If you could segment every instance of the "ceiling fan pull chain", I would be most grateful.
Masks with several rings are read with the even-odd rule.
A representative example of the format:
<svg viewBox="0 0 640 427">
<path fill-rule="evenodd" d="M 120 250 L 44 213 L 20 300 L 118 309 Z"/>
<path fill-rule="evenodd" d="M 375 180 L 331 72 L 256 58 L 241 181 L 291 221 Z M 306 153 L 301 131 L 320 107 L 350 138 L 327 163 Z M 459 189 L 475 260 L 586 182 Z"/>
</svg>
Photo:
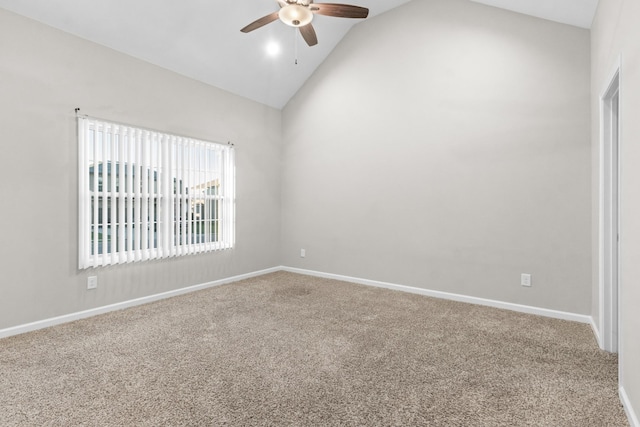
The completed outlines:
<svg viewBox="0 0 640 427">
<path fill-rule="evenodd" d="M 294 36 L 294 64 L 297 65 L 298 65 L 298 40 L 297 35 L 298 29 L 296 28 L 295 27 L 293 32 Z"/>
</svg>

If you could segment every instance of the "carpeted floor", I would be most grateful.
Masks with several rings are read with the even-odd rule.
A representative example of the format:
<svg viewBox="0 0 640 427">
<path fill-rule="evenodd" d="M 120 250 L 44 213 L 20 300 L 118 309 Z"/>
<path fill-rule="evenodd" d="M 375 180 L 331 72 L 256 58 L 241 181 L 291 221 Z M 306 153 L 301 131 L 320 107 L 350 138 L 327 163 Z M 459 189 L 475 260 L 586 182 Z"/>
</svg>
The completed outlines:
<svg viewBox="0 0 640 427">
<path fill-rule="evenodd" d="M 588 325 L 288 273 L 279 272 L 138 307 L 0 340 L 0 426 L 207 426 L 393 426 L 628 426 L 617 395 L 617 357 L 599 350 Z"/>
</svg>

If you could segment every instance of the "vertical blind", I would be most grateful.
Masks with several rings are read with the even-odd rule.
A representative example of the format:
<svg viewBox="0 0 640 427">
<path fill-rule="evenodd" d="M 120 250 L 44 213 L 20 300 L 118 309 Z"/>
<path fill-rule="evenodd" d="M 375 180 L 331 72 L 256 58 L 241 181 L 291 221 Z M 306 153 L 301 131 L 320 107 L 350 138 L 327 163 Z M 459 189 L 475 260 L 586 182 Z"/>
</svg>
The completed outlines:
<svg viewBox="0 0 640 427">
<path fill-rule="evenodd" d="M 235 234 L 234 206 L 235 202 L 235 167 L 233 146 L 187 138 L 86 117 L 78 117 L 79 155 L 79 269 L 177 256 L 230 248 L 234 246 Z"/>
</svg>

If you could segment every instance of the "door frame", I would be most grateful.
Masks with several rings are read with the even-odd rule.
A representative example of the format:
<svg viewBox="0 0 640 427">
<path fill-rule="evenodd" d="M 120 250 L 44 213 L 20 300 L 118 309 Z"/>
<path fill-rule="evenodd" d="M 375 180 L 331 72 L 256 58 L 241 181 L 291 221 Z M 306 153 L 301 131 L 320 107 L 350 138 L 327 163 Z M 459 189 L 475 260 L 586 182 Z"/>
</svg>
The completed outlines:
<svg viewBox="0 0 640 427">
<path fill-rule="evenodd" d="M 621 199 L 620 164 L 621 133 L 620 106 L 620 90 L 621 58 L 619 57 L 605 83 L 605 89 L 601 92 L 600 101 L 600 178 L 599 201 L 599 325 L 601 340 L 600 346 L 607 351 L 618 353 L 621 347 L 620 336 L 620 240 L 621 233 L 620 214 Z"/>
</svg>

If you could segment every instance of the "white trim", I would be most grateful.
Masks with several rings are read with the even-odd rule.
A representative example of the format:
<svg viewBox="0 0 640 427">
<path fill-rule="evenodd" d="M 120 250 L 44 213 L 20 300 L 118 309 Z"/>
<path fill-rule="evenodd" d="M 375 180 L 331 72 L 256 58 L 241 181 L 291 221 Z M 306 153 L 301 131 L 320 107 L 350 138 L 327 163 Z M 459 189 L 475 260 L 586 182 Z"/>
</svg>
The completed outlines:
<svg viewBox="0 0 640 427">
<path fill-rule="evenodd" d="M 468 303 L 509 310 L 519 312 L 572 321 L 589 324 L 593 324 L 593 320 L 591 316 L 542 308 L 511 303 L 444 292 L 372 280 L 315 271 L 283 266 L 282 270 L 294 273 L 337 280 L 406 292 L 438 298 Z"/>
<path fill-rule="evenodd" d="M 617 80 L 618 104 L 618 117 L 620 117 L 620 92 L 622 59 L 620 54 L 615 61 L 612 68 L 605 81 L 604 87 L 599 97 L 599 189 L 598 249 L 599 253 L 598 262 L 598 275 L 599 299 L 598 303 L 599 315 L 599 344 L 602 349 L 609 351 L 614 351 L 620 354 L 622 345 L 621 341 L 620 302 L 621 283 L 620 274 L 620 241 L 617 242 L 617 298 L 617 342 L 614 349 L 613 338 L 614 334 L 613 327 L 613 322 L 607 320 L 613 308 L 610 300 L 610 307 L 605 307 L 606 294 L 605 283 L 607 282 L 604 269 L 605 264 L 604 239 L 608 235 L 605 229 L 605 186 L 608 182 L 605 176 L 605 143 L 607 139 L 605 121 L 605 102 Z M 622 236 L 620 219 L 621 205 L 621 164 L 620 160 L 621 138 L 621 123 L 619 118 L 618 121 L 617 170 L 617 235 Z M 622 367 L 622 361 L 619 359 L 619 371 Z"/>
<path fill-rule="evenodd" d="M 391 283 L 315 271 L 284 266 L 279 266 L 196 285 L 174 290 L 87 310 L 16 326 L 0 330 L 0 338 L 7 337 L 69 322 L 109 312 L 140 305 L 159 300 L 250 278 L 279 271 L 286 271 L 311 276 L 326 278 L 377 287 L 395 290 L 444 299 L 486 306 L 554 318 L 591 324 L 597 339 L 599 335 L 596 331 L 594 320 L 591 316 L 499 301 L 419 288 Z"/>
<path fill-rule="evenodd" d="M 178 289 L 109 305 L 60 316 L 0 330 L 0 338 L 3 338 L 28 332 L 73 321 L 109 312 L 140 305 L 155 301 L 172 297 L 208 288 L 222 285 L 266 274 L 274 272 L 281 271 L 281 267 L 273 267 L 271 268 L 239 275 Z"/>
<path fill-rule="evenodd" d="M 620 386 L 619 391 L 619 396 L 631 427 L 640 427 L 640 422 L 638 417 L 632 406 L 624 388 Z"/>
<path fill-rule="evenodd" d="M 593 317 L 591 317 L 590 324 L 597 343 L 602 350 L 603 346 L 599 330 L 597 325 Z"/>
</svg>

